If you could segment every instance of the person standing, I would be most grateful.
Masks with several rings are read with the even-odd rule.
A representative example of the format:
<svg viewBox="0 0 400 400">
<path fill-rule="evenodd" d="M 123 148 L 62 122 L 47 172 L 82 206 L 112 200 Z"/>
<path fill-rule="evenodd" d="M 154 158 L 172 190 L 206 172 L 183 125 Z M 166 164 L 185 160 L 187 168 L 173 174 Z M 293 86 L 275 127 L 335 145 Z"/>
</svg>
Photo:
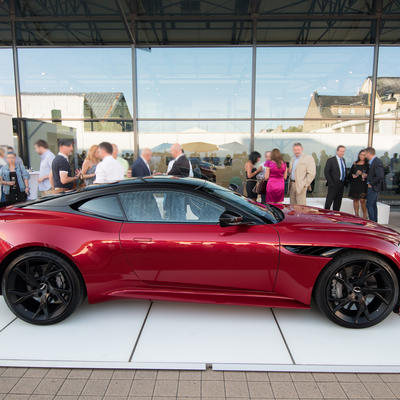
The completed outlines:
<svg viewBox="0 0 400 400">
<path fill-rule="evenodd" d="M 9 152 L 7 155 L 7 164 L 1 168 L 0 172 L 1 184 L 2 184 L 5 196 L 5 200 L 7 204 L 14 204 L 14 203 L 26 201 L 27 197 L 29 193 L 29 174 L 25 168 L 22 163 L 17 163 L 17 157 L 15 153 Z"/>
<path fill-rule="evenodd" d="M 7 163 L 4 157 L 5 153 L 3 148 L 0 148 L 0 171 L 3 166 L 7 165 Z M 5 195 L 1 183 L 0 186 L 0 203 L 5 202 Z"/>
<path fill-rule="evenodd" d="M 62 192 L 67 191 L 73 189 L 74 184 L 79 178 L 80 174 L 80 170 L 77 169 L 75 172 L 75 177 L 72 173 L 71 164 L 70 166 L 69 158 L 72 154 L 74 149 L 74 143 L 72 139 L 61 139 L 59 142 L 59 152 L 57 156 L 53 159 L 52 165 L 50 179 L 53 183 L 54 190 L 57 192 Z"/>
<path fill-rule="evenodd" d="M 267 162 L 271 160 L 271 151 L 266 151 L 265 154 L 265 159 L 263 171 L 258 174 L 257 176 L 257 180 L 260 175 L 261 175 L 264 180 L 264 185 L 263 189 L 261 193 L 261 201 L 264 205 L 266 202 L 266 197 L 267 179 L 266 181 L 265 176 L 266 166 Z"/>
<path fill-rule="evenodd" d="M 289 166 L 289 172 L 290 180 L 289 185 L 290 205 L 306 205 L 306 198 L 307 190 L 315 178 L 316 172 L 316 167 L 315 162 L 312 156 L 304 154 L 302 144 L 298 142 L 293 144 L 293 153 L 294 155 L 291 160 Z"/>
<path fill-rule="evenodd" d="M 261 154 L 256 151 L 251 152 L 245 165 L 246 181 L 246 187 L 247 197 L 253 200 L 257 200 L 258 194 L 253 191 L 257 183 L 257 179 L 256 177 L 259 173 L 263 171 L 263 166 L 256 167 L 256 164 L 261 160 Z"/>
<path fill-rule="evenodd" d="M 11 146 L 7 146 L 7 155 L 8 153 L 12 153 L 16 154 L 16 153 L 13 147 Z M 17 154 L 16 157 L 16 162 L 17 164 L 21 164 L 24 165 L 23 161 Z"/>
<path fill-rule="evenodd" d="M 343 195 L 346 178 L 346 165 L 344 157 L 345 152 L 346 148 L 342 145 L 339 145 L 336 150 L 336 155 L 328 159 L 324 170 L 324 174 L 327 182 L 328 190 L 325 204 L 324 208 L 329 210 L 333 203 L 333 210 L 340 211 Z"/>
<path fill-rule="evenodd" d="M 152 153 L 151 149 L 147 148 L 143 148 L 145 149 L 142 149 L 140 155 L 136 161 L 132 164 L 131 171 L 131 176 L 140 178 L 142 177 L 149 176 L 151 175 L 151 171 L 149 163 L 150 163 L 152 157 Z"/>
<path fill-rule="evenodd" d="M 82 170 L 81 177 L 84 181 L 86 187 L 87 186 L 92 185 L 95 179 L 95 174 L 96 168 L 100 160 L 98 156 L 98 151 L 99 145 L 92 145 L 89 149 L 85 159 L 84 160 L 82 166 Z"/>
<path fill-rule="evenodd" d="M 276 148 L 271 151 L 271 160 L 266 162 L 266 166 L 265 179 L 267 180 L 266 195 L 266 203 L 282 203 L 284 199 L 285 180 L 287 179 L 287 169 L 286 164 L 283 160 L 279 149 Z"/>
<path fill-rule="evenodd" d="M 129 165 L 128 161 L 123 158 L 124 157 L 118 156 L 119 152 L 118 146 L 114 143 L 112 145 L 113 151 L 112 156 L 119 162 L 122 167 L 124 171 L 124 176 L 127 176 Z"/>
<path fill-rule="evenodd" d="M 122 166 L 113 156 L 113 148 L 110 142 L 103 142 L 99 144 L 98 154 L 102 161 L 97 165 L 95 172 L 96 177 L 94 183 L 97 184 L 101 184 L 114 183 L 120 181 L 124 179 L 124 170 Z"/>
<path fill-rule="evenodd" d="M 366 153 L 364 149 L 359 152 L 357 160 L 353 164 L 351 168 L 348 176 L 348 180 L 350 183 L 349 197 L 353 200 L 353 205 L 354 211 L 356 216 L 359 216 L 360 203 L 363 214 L 363 218 L 368 218 L 366 203 L 367 191 L 368 187 L 367 182 L 367 178 L 369 167 L 369 165 L 366 159 Z"/>
<path fill-rule="evenodd" d="M 193 172 L 191 173 L 192 168 L 190 162 L 184 153 L 182 148 L 180 144 L 176 143 L 171 146 L 170 152 L 173 158 L 174 158 L 173 163 L 168 164 L 169 170 L 167 174 L 180 177 L 186 177 L 193 176 Z"/>
<path fill-rule="evenodd" d="M 38 140 L 34 145 L 35 150 L 39 155 L 41 160 L 40 163 L 38 183 L 38 187 L 40 196 L 44 196 L 50 194 L 51 190 L 50 175 L 52 167 L 52 163 L 55 157 L 55 156 L 49 149 L 48 143 L 44 140 Z"/>
<path fill-rule="evenodd" d="M 369 162 L 369 168 L 367 180 L 368 187 L 367 194 L 367 207 L 369 219 L 373 221 L 377 222 L 378 218 L 377 204 L 379 193 L 384 190 L 384 178 L 385 176 L 384 171 L 384 167 L 382 161 L 376 157 L 376 150 L 372 147 L 367 147 L 365 151 L 366 153 L 366 157 Z"/>
</svg>

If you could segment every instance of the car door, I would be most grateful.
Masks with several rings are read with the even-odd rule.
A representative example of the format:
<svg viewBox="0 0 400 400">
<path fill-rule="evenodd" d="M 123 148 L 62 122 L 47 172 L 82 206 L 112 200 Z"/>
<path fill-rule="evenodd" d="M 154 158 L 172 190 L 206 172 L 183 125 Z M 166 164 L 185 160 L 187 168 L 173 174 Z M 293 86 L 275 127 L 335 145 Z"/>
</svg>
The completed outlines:
<svg viewBox="0 0 400 400">
<path fill-rule="evenodd" d="M 226 207 L 212 198 L 195 191 L 190 192 L 177 189 L 148 189 L 119 194 L 128 221 L 123 224 L 120 233 L 121 247 L 131 268 L 135 271 L 139 278 L 148 284 L 183 287 L 240 289 L 268 291 L 272 290 L 278 263 L 279 247 L 278 236 L 272 225 L 246 225 L 223 227 L 219 226 L 219 217 Z"/>
</svg>

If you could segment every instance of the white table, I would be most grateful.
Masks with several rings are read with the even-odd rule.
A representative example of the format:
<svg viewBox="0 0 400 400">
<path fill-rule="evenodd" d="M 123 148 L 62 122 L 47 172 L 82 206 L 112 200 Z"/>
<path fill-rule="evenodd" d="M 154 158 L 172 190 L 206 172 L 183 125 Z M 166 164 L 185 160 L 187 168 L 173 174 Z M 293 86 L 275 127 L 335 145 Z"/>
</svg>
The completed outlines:
<svg viewBox="0 0 400 400">
<path fill-rule="evenodd" d="M 38 185 L 39 185 L 38 181 L 39 175 L 39 171 L 30 171 L 29 174 L 29 184 L 30 192 L 28 196 L 28 200 L 36 200 L 38 197 Z"/>
</svg>

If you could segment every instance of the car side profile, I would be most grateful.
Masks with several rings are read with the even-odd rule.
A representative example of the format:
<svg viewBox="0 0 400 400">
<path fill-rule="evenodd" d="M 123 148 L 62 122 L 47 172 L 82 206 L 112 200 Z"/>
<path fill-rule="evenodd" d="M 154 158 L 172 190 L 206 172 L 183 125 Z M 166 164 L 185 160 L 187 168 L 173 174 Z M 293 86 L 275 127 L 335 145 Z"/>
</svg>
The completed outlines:
<svg viewBox="0 0 400 400">
<path fill-rule="evenodd" d="M 0 208 L 0 270 L 1 292 L 8 306 L 16 316 L 29 323 L 44 325 L 60 322 L 73 313 L 87 296 L 89 303 L 121 298 L 218 303 L 272 307 L 307 308 L 313 303 L 332 321 L 344 327 L 363 328 L 377 324 L 399 308 L 400 235 L 390 229 L 352 215 L 305 206 L 261 205 L 213 183 L 198 179 L 161 176 L 127 180 L 113 184 L 93 187 L 6 207 Z"/>
</svg>

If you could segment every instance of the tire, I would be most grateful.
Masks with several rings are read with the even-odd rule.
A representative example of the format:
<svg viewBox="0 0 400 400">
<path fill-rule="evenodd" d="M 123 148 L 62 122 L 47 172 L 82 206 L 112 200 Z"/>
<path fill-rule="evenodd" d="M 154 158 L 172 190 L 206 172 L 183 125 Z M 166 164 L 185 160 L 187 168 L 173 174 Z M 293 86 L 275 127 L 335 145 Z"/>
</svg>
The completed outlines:
<svg viewBox="0 0 400 400">
<path fill-rule="evenodd" d="M 29 323 L 39 325 L 48 325 L 57 323 L 65 319 L 73 313 L 77 306 L 81 304 L 85 295 L 83 284 L 77 272 L 68 262 L 58 255 L 44 251 L 30 251 L 15 258 L 8 266 L 3 274 L 2 285 L 2 293 L 9 308 L 17 317 Z"/>
<path fill-rule="evenodd" d="M 317 306 L 330 320 L 344 327 L 356 329 L 371 327 L 384 320 L 394 309 L 398 299 L 399 291 L 397 276 L 388 263 L 378 256 L 363 251 L 351 251 L 339 256 L 330 263 L 322 272 L 315 287 L 314 295 Z"/>
</svg>

